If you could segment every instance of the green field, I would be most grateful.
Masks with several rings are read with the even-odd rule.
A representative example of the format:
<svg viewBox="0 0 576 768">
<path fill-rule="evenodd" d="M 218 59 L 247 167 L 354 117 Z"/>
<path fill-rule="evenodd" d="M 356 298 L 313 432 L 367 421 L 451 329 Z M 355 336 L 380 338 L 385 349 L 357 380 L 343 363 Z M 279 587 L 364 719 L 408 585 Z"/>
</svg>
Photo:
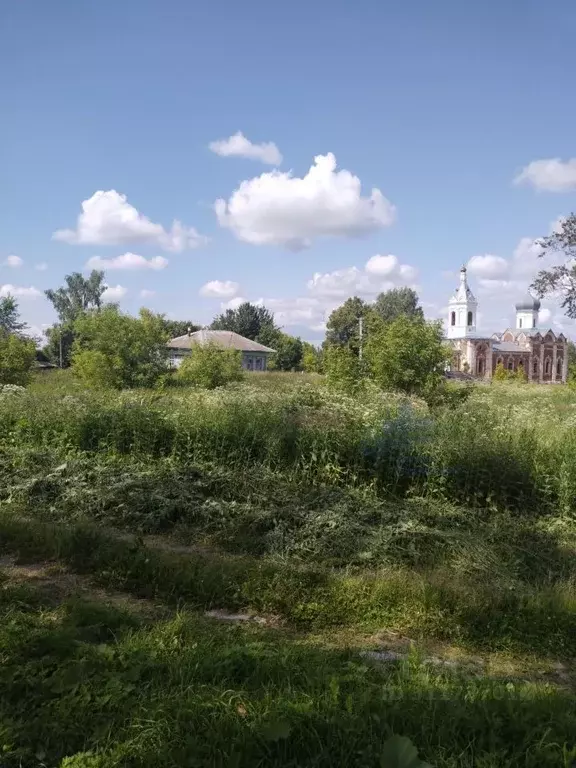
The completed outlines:
<svg viewBox="0 0 576 768">
<path fill-rule="evenodd" d="M 394 734 L 410 738 L 422 759 L 436 768 L 571 767 L 576 759 L 576 395 L 570 388 L 511 385 L 480 386 L 462 404 L 430 410 L 423 402 L 371 390 L 354 397 L 328 391 L 321 377 L 294 374 L 253 375 L 245 382 L 207 393 L 188 389 L 100 393 L 84 390 L 60 372 L 39 377 L 28 390 L 0 391 L 0 767 L 103 768 L 110 766 L 339 766 L 416 768 L 417 763 L 392 761 L 388 741 Z"/>
</svg>

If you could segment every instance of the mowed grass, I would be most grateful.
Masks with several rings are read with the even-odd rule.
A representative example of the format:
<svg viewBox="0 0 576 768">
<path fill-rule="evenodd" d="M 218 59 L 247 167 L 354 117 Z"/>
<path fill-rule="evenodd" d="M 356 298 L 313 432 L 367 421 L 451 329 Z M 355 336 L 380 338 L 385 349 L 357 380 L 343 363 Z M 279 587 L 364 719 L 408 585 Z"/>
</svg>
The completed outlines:
<svg viewBox="0 0 576 768">
<path fill-rule="evenodd" d="M 571 766 L 576 754 L 574 687 L 576 647 L 576 460 L 572 432 L 576 398 L 566 388 L 484 387 L 457 407 L 430 411 L 421 403 L 371 391 L 352 399 L 327 391 L 321 378 L 269 375 L 220 392 L 86 393 L 66 377 L 42 378 L 26 393 L 0 394 L 0 659 L 0 766 L 301 766 L 389 766 L 385 747 L 392 733 L 410 737 L 425 761 L 435 766 Z M 215 610 L 262 616 L 263 624 L 209 619 L 204 613 Z M 401 657 L 375 662 L 361 653 L 401 646 Z M 459 664 L 428 663 L 433 649 L 460 659 Z M 478 660 L 505 659 L 506 674 Z"/>
</svg>

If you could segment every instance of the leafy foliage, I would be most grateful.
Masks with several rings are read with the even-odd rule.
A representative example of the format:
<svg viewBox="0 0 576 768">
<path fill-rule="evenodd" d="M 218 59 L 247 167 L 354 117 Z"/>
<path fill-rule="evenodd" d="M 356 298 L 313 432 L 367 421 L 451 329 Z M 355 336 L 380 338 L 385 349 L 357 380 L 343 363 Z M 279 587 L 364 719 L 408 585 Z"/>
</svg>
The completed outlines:
<svg viewBox="0 0 576 768">
<path fill-rule="evenodd" d="M 266 344 L 264 340 L 266 333 L 274 333 L 278 330 L 275 324 L 273 314 L 265 307 L 253 305 L 249 302 L 245 302 L 235 309 L 229 309 L 215 318 L 210 327 L 214 330 L 224 330 L 231 331 L 251 340 L 261 340 L 261 343 Z"/>
<path fill-rule="evenodd" d="M 311 373 L 322 373 L 324 369 L 323 364 L 323 351 L 308 342 L 302 342 L 302 349 L 303 349 L 301 362 L 301 366 L 304 371 Z"/>
<path fill-rule="evenodd" d="M 176 377 L 178 383 L 206 389 L 214 389 L 242 379 L 244 374 L 241 359 L 241 352 L 233 349 L 224 349 L 216 344 L 210 343 L 205 345 L 198 345 L 193 348 L 191 354 L 182 361 L 177 372 Z"/>
<path fill-rule="evenodd" d="M 404 316 L 418 320 L 424 320 L 424 314 L 419 302 L 418 295 L 413 289 L 406 287 L 395 288 L 379 294 L 373 306 L 374 311 L 380 316 L 384 323 L 388 323 L 393 321 L 399 317 Z"/>
<path fill-rule="evenodd" d="M 88 278 L 77 272 L 65 276 L 65 285 L 55 290 L 51 289 L 45 291 L 45 295 L 53 305 L 61 323 L 72 323 L 83 313 L 91 309 L 97 309 L 101 307 L 103 294 L 106 289 L 103 271 L 92 270 Z"/>
<path fill-rule="evenodd" d="M 386 390 L 398 390 L 411 394 L 417 394 L 428 397 L 445 384 L 444 371 L 452 353 L 444 346 L 441 323 L 428 323 L 402 315 L 384 327 L 381 332 L 370 336 L 367 342 L 365 355 L 372 377 L 379 386 Z"/>
<path fill-rule="evenodd" d="M 167 352 L 166 343 L 168 339 L 162 318 L 143 308 L 137 318 L 124 314 L 115 306 L 108 306 L 97 312 L 91 312 L 80 316 L 73 325 L 76 336 L 73 349 L 72 366 L 74 373 L 89 386 L 104 388 L 115 388 L 154 387 L 167 372 Z"/>
<path fill-rule="evenodd" d="M 418 749 L 414 746 L 409 738 L 396 735 L 391 737 L 384 744 L 380 762 L 381 768 L 433 768 L 430 764 L 420 760 L 418 756 Z"/>
<path fill-rule="evenodd" d="M 188 332 L 193 333 L 201 329 L 202 327 L 189 321 L 171 320 L 164 316 L 160 316 L 163 324 L 164 329 L 170 340 L 187 334 Z"/>
<path fill-rule="evenodd" d="M 334 388 L 350 394 L 355 392 L 362 386 L 363 368 L 358 356 L 349 347 L 336 345 L 330 345 L 325 348 L 324 353 L 324 367 L 326 378 L 328 385 Z"/>
<path fill-rule="evenodd" d="M 12 333 L 0 332 L 0 384 L 11 384 L 25 386 L 30 380 L 32 367 L 35 359 L 36 353 L 35 345 L 33 341 Z"/>
<path fill-rule="evenodd" d="M 273 370 L 288 371 L 297 370 L 301 367 L 303 351 L 303 343 L 301 339 L 279 331 L 275 334 L 271 334 L 264 342 L 262 334 L 259 337 L 259 341 L 270 347 L 275 349 L 276 353 L 272 356 L 268 364 L 269 369 Z"/>
<path fill-rule="evenodd" d="M 364 301 L 356 296 L 348 299 L 339 307 L 332 312 L 327 322 L 325 346 L 347 346 L 354 354 L 358 355 L 360 346 L 359 331 L 359 319 L 367 317 L 372 311 L 369 305 Z"/>
<path fill-rule="evenodd" d="M 555 265 L 539 272 L 531 287 L 541 298 L 551 294 L 562 296 L 561 306 L 565 309 L 566 315 L 571 318 L 576 318 L 576 213 L 572 213 L 560 221 L 559 227 L 550 235 L 538 241 L 543 249 L 541 256 L 557 253 L 561 253 L 565 259 L 564 264 Z"/>
<path fill-rule="evenodd" d="M 492 378 L 494 381 L 501 382 L 508 381 L 510 377 L 509 372 L 505 368 L 501 361 L 497 363 L 497 364 L 493 372 Z"/>
<path fill-rule="evenodd" d="M 13 296 L 9 295 L 5 297 L 0 297 L 0 334 L 18 334 L 27 328 L 26 324 L 21 321 L 17 302 Z"/>
</svg>

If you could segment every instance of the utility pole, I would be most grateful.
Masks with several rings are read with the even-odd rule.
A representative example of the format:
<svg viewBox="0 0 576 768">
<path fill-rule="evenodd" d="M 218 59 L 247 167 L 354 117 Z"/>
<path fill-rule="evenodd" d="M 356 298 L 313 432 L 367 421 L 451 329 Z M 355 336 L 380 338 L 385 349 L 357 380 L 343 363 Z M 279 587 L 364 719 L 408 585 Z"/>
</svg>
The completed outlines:
<svg viewBox="0 0 576 768">
<path fill-rule="evenodd" d="M 363 355 L 363 318 L 361 315 L 359 318 L 359 359 L 361 362 Z"/>
</svg>

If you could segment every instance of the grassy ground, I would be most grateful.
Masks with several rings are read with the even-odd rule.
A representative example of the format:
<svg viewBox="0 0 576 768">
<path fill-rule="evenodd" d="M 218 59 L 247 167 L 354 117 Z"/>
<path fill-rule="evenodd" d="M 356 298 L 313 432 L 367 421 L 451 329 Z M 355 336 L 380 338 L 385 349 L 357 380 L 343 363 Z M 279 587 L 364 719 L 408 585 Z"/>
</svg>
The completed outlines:
<svg viewBox="0 0 576 768">
<path fill-rule="evenodd" d="M 59 377 L 38 380 L 27 394 L 0 394 L 0 765 L 4 767 L 205 766 L 403 766 L 388 754 L 393 733 L 411 738 L 422 759 L 435 766 L 571 766 L 576 757 L 576 528 L 571 427 L 576 398 L 565 388 L 485 387 L 456 409 L 429 412 L 423 404 L 369 392 L 353 400 L 326 392 L 320 379 L 269 375 L 220 393 L 94 395 Z"/>
</svg>

